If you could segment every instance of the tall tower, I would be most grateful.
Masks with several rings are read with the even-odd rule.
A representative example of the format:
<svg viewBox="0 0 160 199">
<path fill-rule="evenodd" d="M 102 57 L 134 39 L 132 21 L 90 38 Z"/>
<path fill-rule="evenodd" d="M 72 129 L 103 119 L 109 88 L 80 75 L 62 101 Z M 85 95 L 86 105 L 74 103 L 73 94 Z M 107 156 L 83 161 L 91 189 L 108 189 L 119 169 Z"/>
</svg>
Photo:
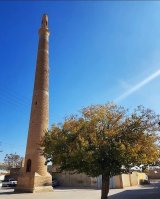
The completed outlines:
<svg viewBox="0 0 160 199">
<path fill-rule="evenodd" d="M 27 144 L 25 158 L 24 163 L 24 167 L 22 167 L 21 173 L 18 179 L 18 184 L 15 191 L 22 192 L 31 192 L 48 191 L 52 191 L 51 182 L 51 175 L 47 171 L 47 167 L 45 164 L 45 158 L 41 154 L 40 143 L 41 139 L 44 135 L 44 131 L 48 129 L 48 123 L 49 115 L 48 111 L 49 107 L 48 108 L 49 92 L 49 62 L 48 58 L 49 50 L 49 40 L 48 21 L 48 17 L 45 13 L 42 18 L 42 22 L 39 31 L 39 41 L 37 57 L 36 70 L 32 102 L 29 127 Z"/>
</svg>

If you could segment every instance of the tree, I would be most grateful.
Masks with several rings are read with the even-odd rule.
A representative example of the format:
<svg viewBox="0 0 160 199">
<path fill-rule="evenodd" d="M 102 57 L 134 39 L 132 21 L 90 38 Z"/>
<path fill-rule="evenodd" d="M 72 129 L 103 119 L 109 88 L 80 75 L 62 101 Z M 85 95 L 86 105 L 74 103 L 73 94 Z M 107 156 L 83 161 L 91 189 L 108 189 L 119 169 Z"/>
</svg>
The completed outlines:
<svg viewBox="0 0 160 199">
<path fill-rule="evenodd" d="M 130 168 L 135 165 L 150 164 L 156 161 L 160 155 L 158 143 L 159 139 L 158 135 L 156 133 L 159 129 L 158 123 L 160 118 L 152 111 L 141 106 L 138 107 L 129 115 L 127 110 L 120 106 L 111 103 L 104 105 L 100 105 L 90 106 L 81 110 L 81 116 L 73 116 L 66 118 L 63 124 L 53 125 L 51 130 L 47 131 L 42 141 L 43 153 L 47 160 L 52 162 L 53 165 L 59 165 L 59 171 L 74 171 L 78 173 L 84 173 L 90 176 L 94 177 L 102 175 L 102 184 L 101 199 L 106 199 L 109 191 L 109 180 L 111 176 L 117 175 L 123 172 L 128 172 Z"/>
<path fill-rule="evenodd" d="M 23 158 L 19 155 L 18 156 L 15 152 L 14 154 L 6 154 L 5 159 L 4 157 L 4 162 L 6 166 L 6 167 L 9 171 L 11 168 L 20 168 L 22 163 Z"/>
<path fill-rule="evenodd" d="M 0 170 L 7 170 L 8 169 L 5 163 L 0 163 Z"/>
</svg>

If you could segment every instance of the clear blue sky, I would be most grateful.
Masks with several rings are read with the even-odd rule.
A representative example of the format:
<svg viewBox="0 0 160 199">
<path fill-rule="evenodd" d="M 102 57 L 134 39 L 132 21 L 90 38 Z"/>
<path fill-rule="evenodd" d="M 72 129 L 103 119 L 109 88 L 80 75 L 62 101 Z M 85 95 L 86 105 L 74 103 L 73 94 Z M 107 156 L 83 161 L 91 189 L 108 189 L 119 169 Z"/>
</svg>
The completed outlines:
<svg viewBox="0 0 160 199">
<path fill-rule="evenodd" d="M 12 153 L 16 152 L 24 156 L 28 130 L 30 109 L 32 94 L 36 61 L 38 38 L 38 30 L 40 26 L 42 13 L 47 13 L 49 17 L 50 41 L 50 125 L 54 123 L 63 121 L 64 117 L 72 113 L 77 113 L 81 108 L 91 104 L 105 103 L 109 101 L 114 101 L 128 108 L 132 109 L 136 106 L 141 104 L 160 113 L 160 2 L 143 1 L 139 2 L 130 1 L 130 2 L 93 1 L 65 2 L 55 2 L 50 1 L 46 2 L 10 2 L 0 2 L 0 109 L 0 150 L 4 150 L 0 154 L 0 161 L 2 161 L 6 153 Z"/>
</svg>

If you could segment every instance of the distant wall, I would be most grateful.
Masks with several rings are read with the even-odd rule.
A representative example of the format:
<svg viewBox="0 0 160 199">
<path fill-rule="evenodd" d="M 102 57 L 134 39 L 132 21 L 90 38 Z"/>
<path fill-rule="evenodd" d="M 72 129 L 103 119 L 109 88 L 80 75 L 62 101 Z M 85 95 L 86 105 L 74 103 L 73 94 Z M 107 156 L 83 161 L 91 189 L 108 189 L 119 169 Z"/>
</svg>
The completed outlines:
<svg viewBox="0 0 160 199">
<path fill-rule="evenodd" d="M 117 175 L 110 178 L 110 188 L 114 189 L 123 188 L 123 185 L 121 175 Z"/>
<path fill-rule="evenodd" d="M 122 179 L 123 188 L 126 187 L 139 185 L 141 179 L 142 180 L 148 180 L 148 176 L 144 173 L 137 172 L 133 172 L 130 174 L 123 174 L 121 175 Z"/>
<path fill-rule="evenodd" d="M 153 168 L 155 169 L 150 169 L 147 174 L 150 179 L 160 179 L 160 169 L 158 168 Z"/>
<path fill-rule="evenodd" d="M 122 174 L 121 176 L 122 180 L 123 188 L 126 187 L 132 186 L 131 185 L 130 178 L 130 174 Z"/>
<path fill-rule="evenodd" d="M 140 180 L 148 180 L 148 176 L 144 173 L 139 173 L 138 171 L 138 185 L 140 182 Z"/>
<path fill-rule="evenodd" d="M 57 173 L 53 174 L 53 177 L 57 178 L 57 179 L 59 182 L 60 186 L 68 187 L 72 187 L 93 188 L 101 188 L 102 184 L 102 177 L 100 176 L 96 178 L 93 178 L 88 176 L 84 174 L 74 174 L 70 172 L 64 172 L 62 173 Z M 125 174 L 114 176 L 111 178 L 110 179 L 110 188 L 122 188 L 127 187 L 134 186 L 138 185 L 140 180 L 143 179 L 147 179 L 147 175 L 144 173 L 132 172 L 132 174 Z"/>
<path fill-rule="evenodd" d="M 59 183 L 61 186 L 74 187 L 91 187 L 96 188 L 97 184 L 97 179 L 95 178 L 88 177 L 87 175 L 83 174 L 75 174 L 68 172 L 64 172 L 62 173 L 57 173 L 52 176 L 56 178 L 57 178 L 59 182 Z"/>
<path fill-rule="evenodd" d="M 138 183 L 138 173 L 136 172 L 131 172 L 133 173 L 128 175 L 130 175 L 130 186 L 134 186 L 138 185 L 139 181 Z"/>
</svg>

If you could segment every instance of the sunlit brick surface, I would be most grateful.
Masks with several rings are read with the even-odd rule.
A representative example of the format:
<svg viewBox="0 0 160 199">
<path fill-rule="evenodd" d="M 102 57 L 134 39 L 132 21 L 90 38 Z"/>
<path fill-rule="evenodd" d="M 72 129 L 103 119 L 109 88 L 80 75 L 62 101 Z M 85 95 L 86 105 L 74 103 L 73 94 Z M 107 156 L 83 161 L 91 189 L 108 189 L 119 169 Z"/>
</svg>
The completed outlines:
<svg viewBox="0 0 160 199">
<path fill-rule="evenodd" d="M 29 127 L 27 144 L 25 157 L 24 166 L 21 171 L 21 174 L 18 179 L 18 185 L 15 191 L 26 192 L 49 191 L 53 189 L 49 186 L 51 183 L 51 177 L 47 171 L 47 166 L 45 166 L 45 159 L 41 154 L 40 143 L 41 139 L 44 135 L 45 132 L 48 128 L 48 120 L 49 120 L 48 116 L 49 106 L 48 108 L 49 95 L 48 91 L 49 87 L 48 83 L 49 81 L 49 65 L 48 56 L 49 48 L 48 44 L 49 40 L 48 21 L 47 15 L 43 15 L 41 27 L 39 31 L 39 41 L 37 59 L 36 71 L 35 78 L 33 94 L 31 111 Z M 28 166 L 28 160 L 32 163 Z"/>
</svg>

